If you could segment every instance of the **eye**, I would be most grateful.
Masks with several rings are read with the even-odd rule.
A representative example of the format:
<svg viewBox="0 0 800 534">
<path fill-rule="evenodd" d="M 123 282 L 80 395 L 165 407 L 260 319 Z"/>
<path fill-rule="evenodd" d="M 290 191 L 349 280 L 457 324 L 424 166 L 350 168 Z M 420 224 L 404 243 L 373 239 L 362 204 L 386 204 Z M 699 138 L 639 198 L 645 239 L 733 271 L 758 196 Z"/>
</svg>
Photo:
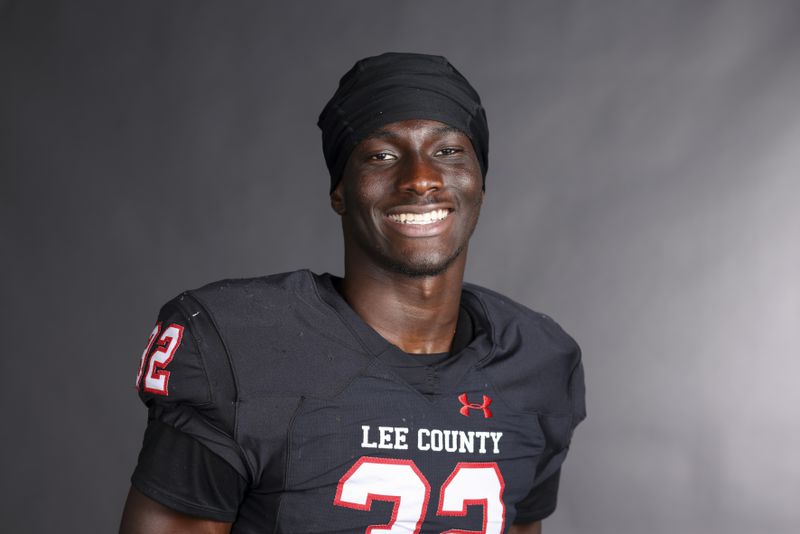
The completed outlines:
<svg viewBox="0 0 800 534">
<path fill-rule="evenodd" d="M 379 161 L 388 161 L 397 159 L 395 155 L 387 152 L 381 152 L 370 155 L 369 158 L 370 160 Z"/>
<path fill-rule="evenodd" d="M 446 147 L 439 150 L 434 154 L 437 156 L 449 156 L 454 155 L 462 151 L 463 150 L 455 147 Z"/>
</svg>

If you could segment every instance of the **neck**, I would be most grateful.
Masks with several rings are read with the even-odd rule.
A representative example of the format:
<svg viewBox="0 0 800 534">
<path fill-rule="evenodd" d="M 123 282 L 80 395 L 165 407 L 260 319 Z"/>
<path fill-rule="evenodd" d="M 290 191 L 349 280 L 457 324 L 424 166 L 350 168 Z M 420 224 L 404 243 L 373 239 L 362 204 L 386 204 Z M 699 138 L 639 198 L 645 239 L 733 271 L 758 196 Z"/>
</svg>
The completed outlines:
<svg viewBox="0 0 800 534">
<path fill-rule="evenodd" d="M 407 353 L 442 353 L 450 350 L 458 318 L 466 255 L 466 248 L 443 273 L 434 276 L 414 277 L 382 269 L 369 262 L 345 254 L 345 274 L 341 289 L 343 296 L 358 315 L 384 338 Z"/>
</svg>

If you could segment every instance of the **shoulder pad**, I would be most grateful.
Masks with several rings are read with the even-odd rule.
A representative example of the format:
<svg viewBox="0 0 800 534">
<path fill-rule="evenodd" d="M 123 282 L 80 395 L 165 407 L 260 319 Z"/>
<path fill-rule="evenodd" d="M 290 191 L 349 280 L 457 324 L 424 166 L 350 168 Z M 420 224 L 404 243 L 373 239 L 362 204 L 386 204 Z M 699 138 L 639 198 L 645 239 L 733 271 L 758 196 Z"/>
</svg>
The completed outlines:
<svg viewBox="0 0 800 534">
<path fill-rule="evenodd" d="M 318 292 L 313 274 L 306 270 L 251 279 L 229 280 L 213 283 L 191 292 L 211 316 L 228 352 L 236 376 L 240 401 L 268 396 L 273 397 L 329 396 L 337 394 L 358 373 L 370 363 L 363 347 L 333 308 L 322 300 Z"/>
<path fill-rule="evenodd" d="M 151 414 L 189 407 L 199 412 L 215 426 L 232 434 L 236 388 L 225 348 L 209 315 L 191 295 L 184 293 L 163 306 L 141 358 L 136 383 L 140 398 L 151 410 Z"/>
<path fill-rule="evenodd" d="M 535 311 L 500 294 L 474 285 L 465 285 L 466 292 L 471 298 L 467 300 L 491 331 L 494 348 L 490 357 L 482 363 L 490 373 L 507 386 L 503 388 L 504 395 L 511 404 L 523 410 L 544 414 L 570 417 L 579 421 L 585 417 L 581 352 L 577 343 L 549 316 Z"/>
</svg>

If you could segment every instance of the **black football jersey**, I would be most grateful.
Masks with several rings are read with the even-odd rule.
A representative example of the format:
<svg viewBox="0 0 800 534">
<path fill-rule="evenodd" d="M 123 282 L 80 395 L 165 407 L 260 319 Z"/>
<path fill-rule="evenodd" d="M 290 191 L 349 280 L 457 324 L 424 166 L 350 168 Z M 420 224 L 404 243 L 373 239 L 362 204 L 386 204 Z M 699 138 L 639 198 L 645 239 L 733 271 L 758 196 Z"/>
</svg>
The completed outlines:
<svg viewBox="0 0 800 534">
<path fill-rule="evenodd" d="M 409 364 L 409 356 L 385 340 L 358 317 L 334 288 L 334 277 L 301 271 L 261 278 L 221 281 L 181 295 L 163 307 L 140 362 L 136 385 L 152 420 L 191 436 L 237 472 L 248 485 L 232 526 L 235 533 L 293 533 L 506 532 L 532 491 L 559 471 L 576 425 L 585 417 L 583 377 L 578 346 L 553 320 L 486 289 L 465 283 L 461 303 L 473 320 L 474 336 L 465 348 L 435 364 L 435 386 L 425 394 L 402 378 L 397 370 Z M 186 513 L 203 516 L 203 504 L 165 490 L 147 494 Z"/>
</svg>

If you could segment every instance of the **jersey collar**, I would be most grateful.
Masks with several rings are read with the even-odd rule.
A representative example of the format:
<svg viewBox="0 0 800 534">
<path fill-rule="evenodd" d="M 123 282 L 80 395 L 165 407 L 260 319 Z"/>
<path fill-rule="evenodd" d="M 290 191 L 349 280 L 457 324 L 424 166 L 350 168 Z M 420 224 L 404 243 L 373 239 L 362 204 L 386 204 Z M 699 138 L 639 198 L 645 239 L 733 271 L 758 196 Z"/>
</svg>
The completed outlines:
<svg viewBox="0 0 800 534">
<path fill-rule="evenodd" d="M 417 365 L 409 355 L 390 343 L 360 318 L 335 288 L 335 284 L 342 279 L 328 273 L 313 276 L 319 297 L 336 312 L 340 319 L 369 354 L 379 359 L 391 367 Z M 473 339 L 456 354 L 435 366 L 442 371 L 441 391 L 446 392 L 455 387 L 465 372 L 491 357 L 493 350 L 492 334 L 493 329 L 480 298 L 466 285 L 462 291 L 461 305 L 473 320 L 474 334 Z"/>
</svg>

